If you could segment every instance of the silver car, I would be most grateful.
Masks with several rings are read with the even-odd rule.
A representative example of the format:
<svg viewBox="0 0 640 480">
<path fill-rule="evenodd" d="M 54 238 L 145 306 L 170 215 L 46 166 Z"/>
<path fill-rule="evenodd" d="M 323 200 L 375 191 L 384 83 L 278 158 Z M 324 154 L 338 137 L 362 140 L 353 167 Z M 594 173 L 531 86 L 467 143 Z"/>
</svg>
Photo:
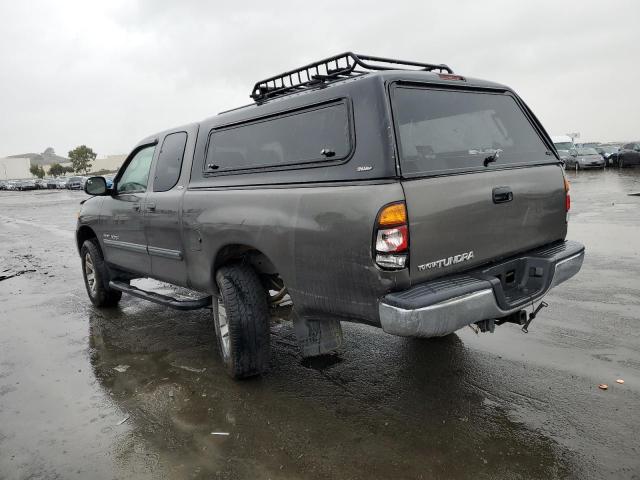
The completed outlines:
<svg viewBox="0 0 640 480">
<path fill-rule="evenodd" d="M 589 148 L 577 148 L 570 150 L 570 154 L 565 160 L 566 168 L 584 169 L 585 168 L 604 168 L 605 164 L 605 161 L 601 155 L 597 152 L 595 148 Z"/>
<path fill-rule="evenodd" d="M 72 190 L 82 190 L 86 181 L 86 177 L 77 176 L 73 176 L 75 177 L 72 177 L 67 181 L 66 188 Z"/>
</svg>

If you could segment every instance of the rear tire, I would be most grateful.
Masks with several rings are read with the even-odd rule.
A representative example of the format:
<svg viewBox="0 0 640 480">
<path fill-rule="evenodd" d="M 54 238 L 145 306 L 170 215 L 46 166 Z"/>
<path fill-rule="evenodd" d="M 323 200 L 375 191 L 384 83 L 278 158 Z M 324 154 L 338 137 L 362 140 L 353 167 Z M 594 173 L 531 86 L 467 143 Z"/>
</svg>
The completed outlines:
<svg viewBox="0 0 640 480">
<path fill-rule="evenodd" d="M 122 292 L 113 290 L 108 287 L 110 276 L 100 249 L 95 239 L 84 241 L 80 252 L 82 265 L 82 270 L 86 289 L 91 302 L 97 307 L 111 307 L 117 305 L 121 298 Z"/>
<path fill-rule="evenodd" d="M 213 297 L 213 315 L 219 352 L 227 371 L 232 378 L 239 379 L 259 375 L 267 371 L 270 358 L 270 346 L 269 311 L 267 301 L 267 294 L 256 272 L 249 265 L 231 264 L 220 268 L 215 275 L 220 297 Z"/>
</svg>

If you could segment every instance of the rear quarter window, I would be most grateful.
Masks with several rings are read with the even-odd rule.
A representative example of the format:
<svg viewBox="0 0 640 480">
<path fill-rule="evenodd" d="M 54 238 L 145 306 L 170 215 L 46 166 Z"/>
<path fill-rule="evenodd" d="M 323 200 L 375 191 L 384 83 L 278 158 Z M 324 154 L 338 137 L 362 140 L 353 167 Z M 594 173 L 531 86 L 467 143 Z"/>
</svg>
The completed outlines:
<svg viewBox="0 0 640 480">
<path fill-rule="evenodd" d="M 154 192 L 163 192 L 172 189 L 176 184 L 180 176 L 187 139 L 187 132 L 176 132 L 166 136 L 162 144 L 160 152 L 158 156 L 155 172 L 154 183 L 153 188 Z"/>
<path fill-rule="evenodd" d="M 349 113 L 345 100 L 321 105 L 224 128 L 213 130 L 209 135 L 204 172 L 210 174 L 258 169 L 266 169 L 344 160 L 352 150 Z"/>
<path fill-rule="evenodd" d="M 547 153 L 548 149 L 513 97 L 508 94 L 402 86 L 394 86 L 391 91 L 393 113 L 403 175 L 414 176 L 472 170 L 482 170 L 520 164 L 555 162 L 555 157 Z M 487 157 L 496 155 L 495 162 L 484 164 Z"/>
</svg>

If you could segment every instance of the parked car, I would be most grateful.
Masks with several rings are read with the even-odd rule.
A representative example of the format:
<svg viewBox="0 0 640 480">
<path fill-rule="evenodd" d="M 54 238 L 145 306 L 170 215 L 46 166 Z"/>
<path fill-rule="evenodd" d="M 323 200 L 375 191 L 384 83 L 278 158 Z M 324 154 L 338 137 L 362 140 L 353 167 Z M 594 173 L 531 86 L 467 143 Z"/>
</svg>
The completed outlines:
<svg viewBox="0 0 640 480">
<path fill-rule="evenodd" d="M 600 154 L 593 148 L 576 148 L 569 151 L 570 154 L 565 161 L 566 168 L 584 169 L 587 168 L 604 168 L 605 164 L 604 160 Z"/>
<path fill-rule="evenodd" d="M 46 189 L 47 187 L 46 181 L 42 179 L 35 179 L 34 182 L 37 190 L 38 189 Z"/>
<path fill-rule="evenodd" d="M 599 142 L 585 142 L 587 143 L 582 143 L 578 145 L 578 147 L 583 148 L 595 148 L 601 145 L 601 143 Z"/>
<path fill-rule="evenodd" d="M 69 178 L 66 184 L 66 188 L 72 190 L 82 190 L 86 181 L 86 177 L 76 176 Z"/>
<path fill-rule="evenodd" d="M 17 190 L 17 186 L 15 181 L 8 181 L 4 183 L 4 188 L 2 189 L 9 191 L 13 191 Z"/>
<path fill-rule="evenodd" d="M 557 151 L 558 155 L 564 164 L 570 163 L 572 159 L 570 157 L 570 150 L 568 150 L 558 149 Z"/>
<path fill-rule="evenodd" d="M 608 144 L 602 145 L 602 147 L 606 146 L 609 147 L 613 147 L 617 149 L 617 151 L 613 153 L 610 154 L 608 158 L 608 164 L 612 166 L 618 166 L 618 157 L 619 153 L 623 146 L 623 144 L 611 143 L 612 144 Z"/>
<path fill-rule="evenodd" d="M 256 104 L 222 113 L 198 123 L 174 128 L 143 139 L 128 156 L 109 190 L 103 177 L 90 177 L 84 191 L 95 196 L 82 203 L 75 237 L 89 300 L 99 308 L 117 304 L 123 292 L 177 309 L 211 308 L 221 360 L 235 379 L 265 372 L 270 360 L 270 309 L 292 303 L 294 329 L 304 357 L 329 353 L 342 345 L 341 320 L 377 325 L 390 334 L 413 337 L 441 337 L 473 323 L 483 332 L 510 321 L 526 328 L 533 317 L 525 309 L 540 302 L 546 293 L 581 270 L 585 246 L 566 239 L 569 202 L 568 182 L 549 136 L 520 97 L 505 85 L 455 75 L 447 65 L 400 61 L 346 53 L 258 82 L 251 92 Z M 130 285 L 131 279 L 149 277 L 200 292 L 199 296 L 182 300 Z"/>
<path fill-rule="evenodd" d="M 614 165 L 614 161 L 617 166 L 617 154 L 619 150 L 619 146 L 607 145 L 602 145 L 594 148 L 603 158 L 605 162 L 605 165 L 610 166 Z"/>
<path fill-rule="evenodd" d="M 50 178 L 46 180 L 46 183 L 47 189 L 56 189 L 58 185 L 58 179 L 54 178 Z"/>
<path fill-rule="evenodd" d="M 623 146 L 618 153 L 618 165 L 620 168 L 640 165 L 640 142 L 631 142 Z"/>
<path fill-rule="evenodd" d="M 66 189 L 68 180 L 67 178 L 59 178 L 57 181 L 57 189 Z"/>
<path fill-rule="evenodd" d="M 35 180 L 31 179 L 27 179 L 25 180 L 20 180 L 17 185 L 18 185 L 18 190 L 23 191 L 33 190 L 37 189 L 37 186 Z"/>
</svg>

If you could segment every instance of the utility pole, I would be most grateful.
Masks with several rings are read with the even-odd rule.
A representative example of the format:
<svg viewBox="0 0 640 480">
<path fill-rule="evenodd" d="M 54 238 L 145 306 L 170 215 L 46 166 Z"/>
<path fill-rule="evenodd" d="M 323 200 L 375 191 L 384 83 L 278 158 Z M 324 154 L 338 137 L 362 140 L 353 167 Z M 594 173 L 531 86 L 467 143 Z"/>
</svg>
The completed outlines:
<svg viewBox="0 0 640 480">
<path fill-rule="evenodd" d="M 567 133 L 566 135 L 570 137 L 571 137 L 573 143 L 575 144 L 575 140 L 579 138 L 580 138 L 580 132 L 574 132 L 572 133 Z"/>
</svg>

